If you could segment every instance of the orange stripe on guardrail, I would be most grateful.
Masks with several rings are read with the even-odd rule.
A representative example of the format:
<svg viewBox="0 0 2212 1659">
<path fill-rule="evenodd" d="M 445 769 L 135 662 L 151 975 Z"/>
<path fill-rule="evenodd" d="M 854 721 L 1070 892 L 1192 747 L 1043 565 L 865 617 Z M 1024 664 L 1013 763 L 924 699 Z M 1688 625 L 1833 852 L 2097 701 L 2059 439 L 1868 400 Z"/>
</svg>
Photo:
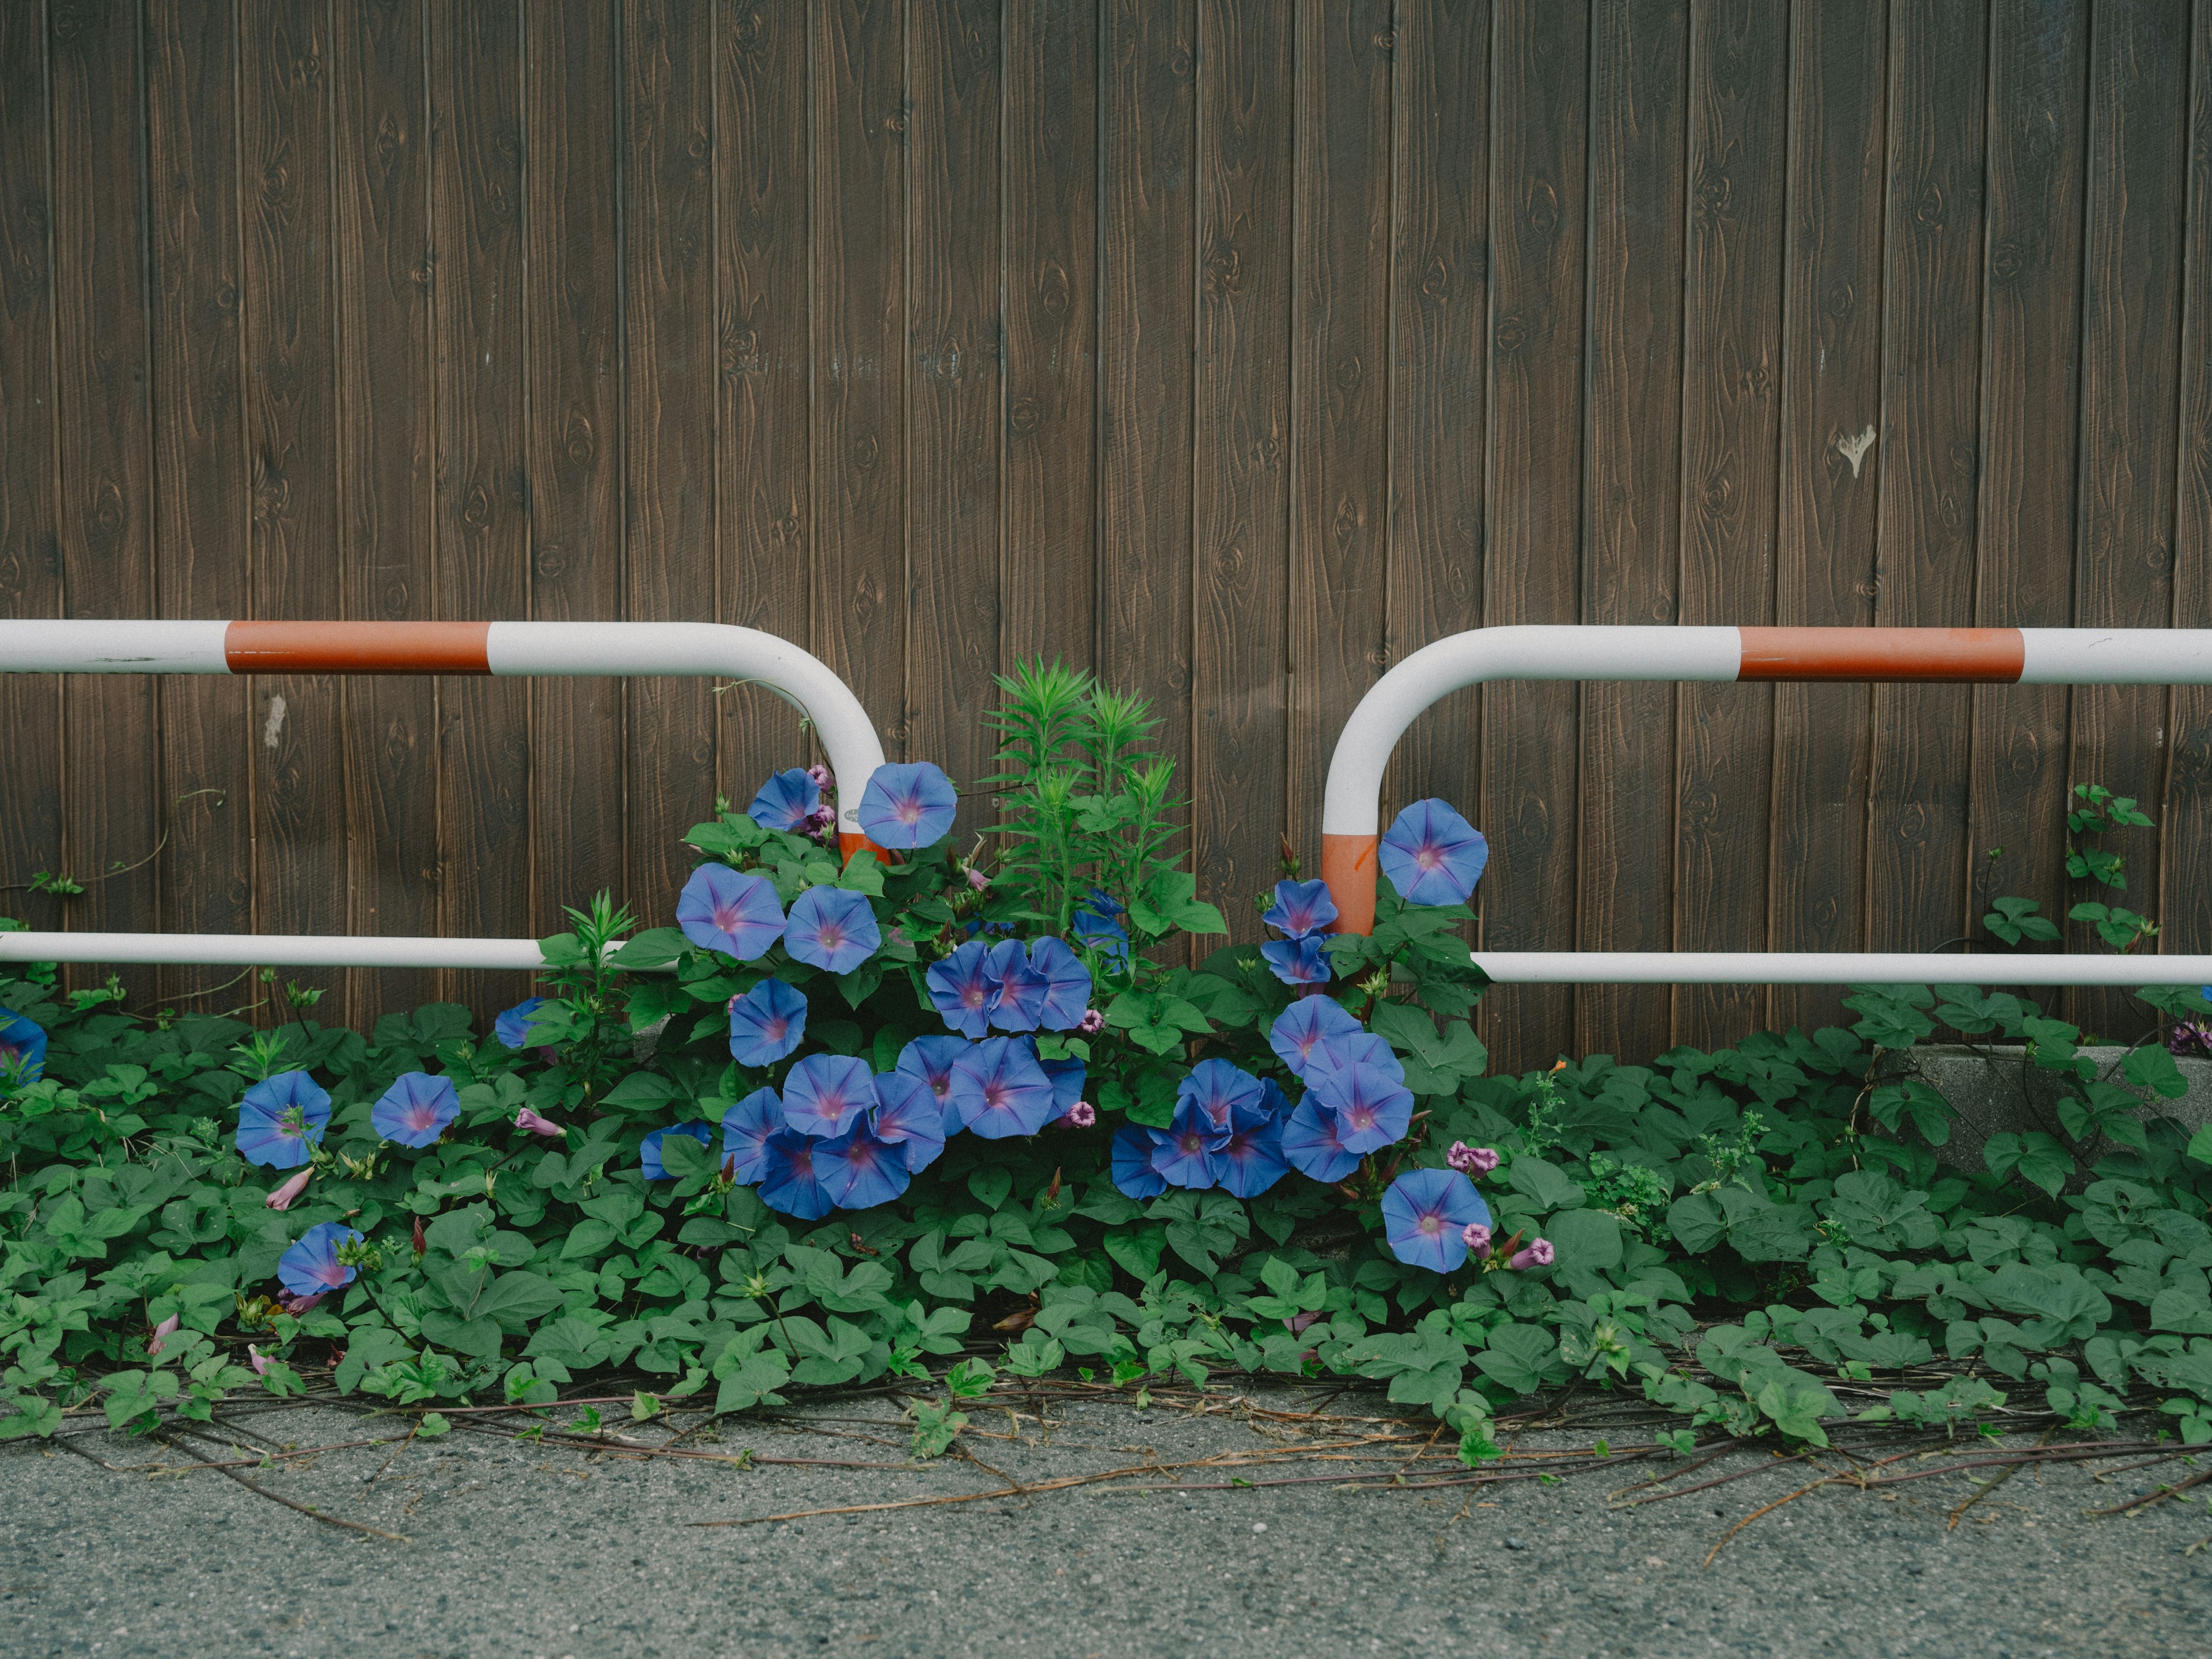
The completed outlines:
<svg viewBox="0 0 2212 1659">
<path fill-rule="evenodd" d="M 227 665 L 233 673 L 276 672 L 322 672 L 352 675 L 449 673 L 488 675 L 488 622 L 233 621 L 227 628 L 224 645 Z"/>
<path fill-rule="evenodd" d="M 1745 681 L 1925 682 L 2012 683 L 2019 679 L 2024 666 L 2025 641 L 2016 629 L 1796 628 L 1743 627 L 1739 679 Z"/>
</svg>

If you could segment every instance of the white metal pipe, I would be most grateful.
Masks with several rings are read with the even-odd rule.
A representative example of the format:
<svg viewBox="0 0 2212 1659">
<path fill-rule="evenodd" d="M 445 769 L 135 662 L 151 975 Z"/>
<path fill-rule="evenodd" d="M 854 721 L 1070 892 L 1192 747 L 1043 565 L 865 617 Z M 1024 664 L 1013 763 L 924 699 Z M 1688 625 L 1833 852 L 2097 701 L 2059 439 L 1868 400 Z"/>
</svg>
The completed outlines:
<svg viewBox="0 0 2212 1659">
<path fill-rule="evenodd" d="M 278 935 L 237 935 L 22 931 L 0 933 L 0 963 L 54 963 L 269 967 L 398 968 L 541 970 L 547 966 L 538 940 L 526 939 L 465 939 Z"/>
<path fill-rule="evenodd" d="M 2119 987 L 2212 982 L 2212 956 L 2063 955 L 1972 956 L 1934 953 L 1476 951 L 1471 960 L 1494 982 L 1504 984 L 1674 984 L 1814 985 L 1884 984 Z"/>
</svg>

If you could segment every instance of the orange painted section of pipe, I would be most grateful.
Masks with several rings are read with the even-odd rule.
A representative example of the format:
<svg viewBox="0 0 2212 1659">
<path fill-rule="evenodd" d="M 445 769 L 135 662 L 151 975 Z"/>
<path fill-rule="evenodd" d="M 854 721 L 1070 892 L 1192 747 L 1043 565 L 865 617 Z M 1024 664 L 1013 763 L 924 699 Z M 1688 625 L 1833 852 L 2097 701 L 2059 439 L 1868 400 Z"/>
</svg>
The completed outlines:
<svg viewBox="0 0 2212 1659">
<path fill-rule="evenodd" d="M 1322 878 L 1340 914 L 1329 931 L 1364 935 L 1372 933 L 1376 910 L 1376 884 L 1378 869 L 1379 834 L 1353 835 L 1324 833 L 1322 839 Z"/>
<path fill-rule="evenodd" d="M 1920 682 L 2014 683 L 2025 666 L 2025 640 L 2015 629 L 1829 628 L 1741 628 L 1741 681 Z"/>
<path fill-rule="evenodd" d="M 233 673 L 314 672 L 351 675 L 441 673 L 488 675 L 488 622 L 233 621 L 228 625 L 224 641 L 226 662 Z"/>
<path fill-rule="evenodd" d="M 863 833 L 839 831 L 839 841 L 842 861 L 848 863 L 863 849 L 873 852 L 879 864 L 889 865 L 900 862 L 902 857 L 874 843 Z"/>
</svg>

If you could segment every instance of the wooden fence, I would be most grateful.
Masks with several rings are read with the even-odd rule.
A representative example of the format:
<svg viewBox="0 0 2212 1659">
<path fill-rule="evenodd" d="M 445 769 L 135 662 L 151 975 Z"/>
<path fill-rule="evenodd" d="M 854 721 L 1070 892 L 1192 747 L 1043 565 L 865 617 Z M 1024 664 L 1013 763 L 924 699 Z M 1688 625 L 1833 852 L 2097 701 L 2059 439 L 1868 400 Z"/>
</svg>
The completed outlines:
<svg viewBox="0 0 2212 1659">
<path fill-rule="evenodd" d="M 1510 622 L 2212 624 L 2212 4 L 2164 0 L 13 0 L 0 8 L 0 609 L 7 615 L 723 619 L 803 641 L 852 681 L 898 756 L 979 774 L 994 672 L 1055 653 L 1151 696 L 1188 784 L 1200 879 L 1249 938 L 1283 838 L 1316 860 L 1321 774 L 1346 711 L 1390 661 L 1449 631 Z M 1455 699 L 1412 734 L 1392 793 L 1451 798 L 1492 836 L 1484 937 L 1496 947 L 1934 949 L 1969 933 L 1991 891 L 2064 902 L 2063 796 L 2092 779 L 2148 802 L 2162 830 L 2129 836 L 2130 897 L 2179 950 L 2212 948 L 2212 700 L 2160 689 L 1545 686 Z M 696 684 L 337 681 L 0 680 L 0 879 L 133 867 L 66 902 L 18 891 L 5 907 L 40 926 L 534 934 L 602 884 L 662 922 L 686 868 L 682 829 L 807 750 L 780 704 Z M 1596 1048 L 1632 1057 L 1836 1012 L 1829 992 L 1501 993 L 1487 1022 L 1504 1064 Z M 363 1019 L 441 990 L 495 1004 L 514 987 L 396 974 L 337 983 L 325 1011 Z M 214 977 L 179 969 L 146 987 L 174 1000 Z M 2117 1030 L 2117 1005 L 2079 998 L 2076 1016 Z"/>
</svg>

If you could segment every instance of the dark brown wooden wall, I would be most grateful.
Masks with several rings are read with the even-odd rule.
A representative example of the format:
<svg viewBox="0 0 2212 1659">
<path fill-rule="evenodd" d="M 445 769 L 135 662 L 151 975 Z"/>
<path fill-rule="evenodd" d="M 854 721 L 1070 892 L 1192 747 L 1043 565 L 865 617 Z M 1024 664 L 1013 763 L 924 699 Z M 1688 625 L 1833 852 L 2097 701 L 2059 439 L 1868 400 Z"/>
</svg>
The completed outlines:
<svg viewBox="0 0 2212 1659">
<path fill-rule="evenodd" d="M 0 8 L 0 610 L 9 616 L 718 618 L 803 641 L 853 682 L 896 755 L 979 774 L 994 672 L 1055 652 L 1151 695 L 1189 785 L 1195 867 L 1245 934 L 1284 836 L 1312 858 L 1328 747 L 1359 692 L 1407 651 L 1453 630 L 1507 622 L 2212 625 L 2212 0 L 13 0 Z M 1935 949 L 1966 932 L 1990 890 L 2063 900 L 2062 797 L 2091 778 L 2152 802 L 2164 833 L 2132 836 L 2130 900 L 2164 920 L 2167 948 L 2212 949 L 2212 699 L 2202 691 L 1519 685 L 1452 700 L 1409 737 L 1390 793 L 1451 798 L 1492 836 L 1485 937 L 1497 947 Z M 685 866 L 681 830 L 807 750 L 781 704 L 697 684 L 300 679 L 0 679 L 0 872 L 97 873 L 170 837 L 161 856 L 70 902 L 9 895 L 15 915 L 83 928 L 538 934 L 599 885 L 665 921 Z M 1727 1041 L 1756 1023 L 1832 1018 L 1829 992 L 1559 990 L 1499 994 L 1488 1007 L 1503 1061 Z M 496 1005 L 515 987 L 399 975 L 333 982 L 331 1010 L 357 1019 L 440 992 Z M 171 1000 L 213 981 L 181 969 L 141 979 Z"/>
</svg>

